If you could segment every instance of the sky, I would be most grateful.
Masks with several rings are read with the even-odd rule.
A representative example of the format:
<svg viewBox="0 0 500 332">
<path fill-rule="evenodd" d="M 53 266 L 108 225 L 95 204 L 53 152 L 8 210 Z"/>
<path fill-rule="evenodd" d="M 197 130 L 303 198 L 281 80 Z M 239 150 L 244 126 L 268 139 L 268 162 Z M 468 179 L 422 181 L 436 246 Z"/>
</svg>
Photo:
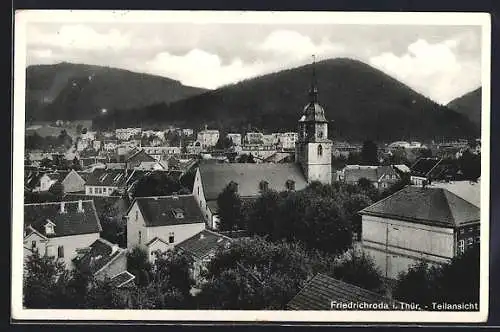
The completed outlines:
<svg viewBox="0 0 500 332">
<path fill-rule="evenodd" d="M 203 23 L 159 23 L 91 22 L 74 20 L 59 23 L 47 22 L 30 22 L 26 29 L 27 65 L 67 62 L 107 66 L 168 77 L 177 80 L 186 85 L 212 89 L 249 78 L 310 63 L 314 53 L 317 60 L 340 57 L 354 58 L 381 70 L 442 105 L 481 86 L 481 27 L 474 26 L 386 25 L 336 24 L 297 24 Z"/>
</svg>

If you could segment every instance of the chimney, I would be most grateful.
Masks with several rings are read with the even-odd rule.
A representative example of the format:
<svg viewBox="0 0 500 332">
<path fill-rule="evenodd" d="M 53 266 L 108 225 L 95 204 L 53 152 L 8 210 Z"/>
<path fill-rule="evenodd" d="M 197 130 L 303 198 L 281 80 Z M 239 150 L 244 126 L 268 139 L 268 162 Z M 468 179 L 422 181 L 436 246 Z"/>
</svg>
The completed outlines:
<svg viewBox="0 0 500 332">
<path fill-rule="evenodd" d="M 82 200 L 78 200 L 78 212 L 84 212 Z"/>
<path fill-rule="evenodd" d="M 201 240 L 205 238 L 204 234 L 200 234 L 200 240 Z"/>
<path fill-rule="evenodd" d="M 65 203 L 63 200 L 60 205 L 60 212 L 61 214 L 66 213 L 65 207 Z"/>
<path fill-rule="evenodd" d="M 173 192 L 172 194 L 172 198 L 174 199 L 178 199 L 179 197 L 178 198 L 178 193 L 177 192 Z"/>
<path fill-rule="evenodd" d="M 111 248 L 111 256 L 117 252 L 118 250 L 118 246 L 117 244 L 113 244 Z"/>
</svg>

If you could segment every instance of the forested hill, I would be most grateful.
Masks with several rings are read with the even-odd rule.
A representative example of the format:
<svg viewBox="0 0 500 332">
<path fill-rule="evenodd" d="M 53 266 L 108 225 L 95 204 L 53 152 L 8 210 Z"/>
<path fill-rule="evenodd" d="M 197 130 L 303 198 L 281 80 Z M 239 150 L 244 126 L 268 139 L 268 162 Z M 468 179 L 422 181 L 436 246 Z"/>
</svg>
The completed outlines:
<svg viewBox="0 0 500 332">
<path fill-rule="evenodd" d="M 342 58 L 327 60 L 317 63 L 316 67 L 320 104 L 325 108 L 326 116 L 330 123 L 330 136 L 339 139 L 362 140 L 366 139 L 381 140 L 450 138 L 479 135 L 478 128 L 466 117 L 444 106 L 439 105 L 386 74 L 362 62 L 349 59 Z M 270 131 L 296 130 L 297 122 L 307 101 L 312 69 L 311 64 L 246 80 L 176 102 L 169 105 L 162 103 L 126 112 L 116 112 L 115 124 L 148 124 L 171 123 L 199 128 L 206 124 L 212 127 L 224 127 L 230 130 L 239 130 L 253 128 Z M 102 124 L 108 125 L 112 122 L 111 117 Z"/>
<path fill-rule="evenodd" d="M 479 126 L 481 125 L 481 94 L 482 90 L 481 87 L 464 95 L 451 101 L 447 106 L 452 109 L 468 117 L 471 121 L 475 123 Z"/>
<path fill-rule="evenodd" d="M 205 90 L 188 86 L 184 86 L 179 82 L 171 79 L 158 76 L 132 72 L 120 69 L 82 64 L 61 63 L 52 65 L 39 65 L 29 66 L 26 70 L 26 110 L 27 120 L 52 120 L 93 119 L 102 108 L 113 109 L 131 109 L 162 102 L 169 103 L 204 92 Z"/>
</svg>

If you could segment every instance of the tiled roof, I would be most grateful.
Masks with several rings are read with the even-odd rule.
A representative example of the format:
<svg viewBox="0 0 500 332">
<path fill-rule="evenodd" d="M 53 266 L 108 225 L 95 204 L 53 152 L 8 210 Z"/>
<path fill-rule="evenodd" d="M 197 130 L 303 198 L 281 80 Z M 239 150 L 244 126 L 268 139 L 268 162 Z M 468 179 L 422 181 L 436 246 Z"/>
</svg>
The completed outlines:
<svg viewBox="0 0 500 332">
<path fill-rule="evenodd" d="M 358 182 L 361 178 L 365 178 L 372 182 L 378 182 L 380 178 L 384 175 L 397 175 L 393 168 L 389 166 L 374 166 L 376 167 L 368 166 L 370 167 L 364 166 L 359 166 L 355 167 L 346 167 L 344 170 L 345 182 Z"/>
<path fill-rule="evenodd" d="M 412 175 L 421 176 L 426 177 L 424 176 L 429 176 L 430 173 L 442 160 L 438 158 L 420 158 L 412 165 L 411 169 L 411 173 Z"/>
<path fill-rule="evenodd" d="M 396 302 L 376 293 L 370 291 L 359 287 L 330 277 L 323 274 L 317 274 L 314 278 L 309 281 L 304 287 L 285 307 L 289 310 L 331 310 L 331 302 L 335 301 L 338 303 L 371 303 L 369 304 L 387 303 L 392 309 L 392 304 L 396 304 Z"/>
<path fill-rule="evenodd" d="M 185 251 L 189 253 L 195 257 L 201 259 L 208 255 L 220 246 L 223 246 L 229 243 L 231 243 L 231 239 L 223 235 L 208 230 L 204 230 L 199 233 L 187 239 L 176 245 L 176 247 L 180 248 Z"/>
<path fill-rule="evenodd" d="M 419 223 L 435 225 L 443 227 L 455 227 L 466 223 L 479 221 L 480 217 L 480 212 L 478 207 L 445 189 L 437 188 L 407 186 L 394 194 L 360 211 L 360 214 L 365 214 L 404 220 Z"/>
<path fill-rule="evenodd" d="M 466 181 L 454 181 L 450 182 L 434 182 L 428 187 L 439 188 L 443 188 L 473 204 L 478 207 L 480 207 L 480 189 L 481 185 L 479 180 L 476 184 L 476 182 Z"/>
<path fill-rule="evenodd" d="M 74 261 L 80 270 L 84 271 L 88 271 L 94 274 L 104 267 L 110 262 L 117 257 L 121 255 L 125 254 L 126 250 L 119 248 L 117 244 L 113 244 L 106 240 L 101 238 L 99 238 L 89 246 L 89 250 L 84 254 L 80 257 L 77 256 Z"/>
<path fill-rule="evenodd" d="M 150 227 L 170 225 L 174 225 L 196 223 L 205 223 L 200 209 L 193 195 L 179 195 L 177 196 L 145 197 L 137 198 L 135 200 L 139 207 L 145 220 L 146 226 Z M 181 209 L 183 213 L 183 218 L 176 218 L 173 212 L 174 209 Z"/>
<path fill-rule="evenodd" d="M 295 182 L 295 190 L 302 190 L 307 186 L 307 182 L 298 164 L 292 163 L 275 164 L 271 163 L 251 164 L 253 163 L 224 163 L 220 164 L 200 164 L 199 168 L 203 185 L 203 189 L 206 200 L 215 200 L 228 184 L 232 181 L 238 183 L 238 192 L 241 197 L 256 196 L 260 194 L 259 182 L 267 180 L 269 189 L 280 191 L 286 190 L 286 183 L 289 179 Z"/>
<path fill-rule="evenodd" d="M 64 202 L 65 213 L 61 213 L 60 209 L 62 202 L 38 203 L 24 205 L 24 224 L 26 228 L 30 225 L 40 233 L 45 234 L 45 224 L 49 221 L 55 224 L 55 234 L 45 236 L 52 237 L 56 237 L 85 234 L 94 233 L 98 233 L 102 231 L 99 219 L 94 204 L 92 200 L 82 201 L 83 212 L 77 211 L 79 202 L 77 201 Z"/>
<path fill-rule="evenodd" d="M 145 161 L 143 162 L 152 161 L 156 161 L 153 157 L 148 154 L 142 149 L 135 149 L 137 150 L 133 150 L 127 155 L 125 160 L 128 162 L 132 161 L 130 160 L 139 161 Z"/>
<path fill-rule="evenodd" d="M 110 283 L 112 287 L 120 288 L 128 285 L 131 281 L 135 279 L 134 275 L 127 271 L 124 271 L 111 278 Z"/>
<path fill-rule="evenodd" d="M 95 169 L 88 177 L 86 185 L 97 186 L 121 187 L 125 186 L 127 178 L 130 173 L 124 170 L 114 169 Z"/>
</svg>

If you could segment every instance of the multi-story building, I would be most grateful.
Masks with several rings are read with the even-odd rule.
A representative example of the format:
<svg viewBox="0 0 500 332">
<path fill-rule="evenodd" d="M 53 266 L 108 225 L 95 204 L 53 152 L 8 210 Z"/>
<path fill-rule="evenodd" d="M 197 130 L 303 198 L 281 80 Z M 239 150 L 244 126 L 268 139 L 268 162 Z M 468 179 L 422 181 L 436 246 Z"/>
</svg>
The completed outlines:
<svg viewBox="0 0 500 332">
<path fill-rule="evenodd" d="M 279 133 L 278 136 L 278 147 L 288 150 L 291 149 L 295 149 L 295 145 L 298 138 L 298 133 L 294 132 L 287 132 L 285 133 Z"/>
<path fill-rule="evenodd" d="M 140 247 L 147 250 L 150 258 L 153 259 L 155 250 L 164 251 L 171 249 L 177 244 L 189 238 L 205 229 L 205 223 L 200 210 L 193 195 L 172 195 L 174 196 L 152 197 L 146 197 L 136 198 L 130 207 L 127 213 L 127 248 L 131 249 L 135 247 Z"/>
<path fill-rule="evenodd" d="M 227 136 L 232 141 L 235 146 L 241 146 L 241 134 L 237 133 L 228 133 Z"/>
<path fill-rule="evenodd" d="M 115 135 L 117 139 L 122 140 L 128 140 L 132 137 L 136 136 L 137 135 L 141 135 L 142 131 L 142 128 L 117 128 L 115 131 Z"/>
<path fill-rule="evenodd" d="M 409 186 L 392 195 L 360 211 L 362 218 L 362 247 L 365 252 L 372 256 L 376 264 L 384 274 L 386 278 L 396 279 L 401 272 L 407 271 L 410 266 L 420 262 L 427 262 L 433 264 L 440 264 L 447 263 L 454 257 L 462 253 L 470 246 L 480 241 L 480 212 L 477 206 L 443 188 L 436 188 Z"/>
<path fill-rule="evenodd" d="M 263 133 L 255 132 L 247 132 L 244 137 L 244 144 L 252 145 L 255 144 L 263 144 L 264 142 L 264 135 Z"/>
<path fill-rule="evenodd" d="M 204 148 L 212 147 L 216 145 L 219 139 L 219 130 L 210 130 L 206 129 L 199 132 L 198 131 L 197 137 L 197 141 L 200 142 L 201 146 Z"/>
<path fill-rule="evenodd" d="M 93 200 L 77 201 L 55 202 L 44 203 L 28 204 L 24 204 L 24 256 L 27 257 L 37 250 L 40 255 L 45 255 L 55 257 L 66 264 L 69 269 L 73 268 L 72 259 L 76 257 L 79 249 L 86 248 L 99 238 L 99 235 L 102 230 L 101 225 L 94 204 Z"/>
</svg>

